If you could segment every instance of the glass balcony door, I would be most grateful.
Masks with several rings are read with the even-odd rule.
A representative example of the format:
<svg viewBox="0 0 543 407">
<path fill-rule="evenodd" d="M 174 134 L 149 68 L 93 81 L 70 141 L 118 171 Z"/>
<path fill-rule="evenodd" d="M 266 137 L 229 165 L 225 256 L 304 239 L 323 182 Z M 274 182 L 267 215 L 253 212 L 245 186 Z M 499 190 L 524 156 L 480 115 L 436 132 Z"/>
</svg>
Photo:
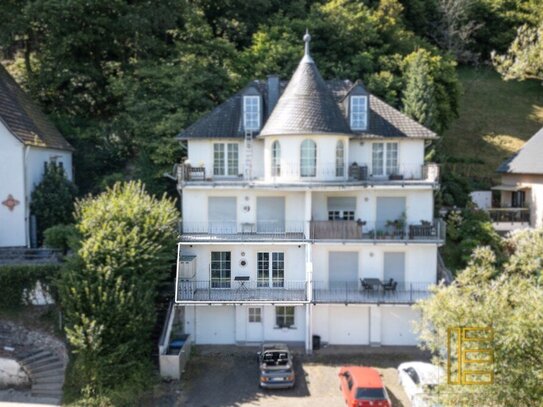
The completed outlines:
<svg viewBox="0 0 543 407">
<path fill-rule="evenodd" d="M 261 287 L 280 288 L 284 287 L 284 252 L 259 252 L 257 255 L 257 286 Z"/>
</svg>

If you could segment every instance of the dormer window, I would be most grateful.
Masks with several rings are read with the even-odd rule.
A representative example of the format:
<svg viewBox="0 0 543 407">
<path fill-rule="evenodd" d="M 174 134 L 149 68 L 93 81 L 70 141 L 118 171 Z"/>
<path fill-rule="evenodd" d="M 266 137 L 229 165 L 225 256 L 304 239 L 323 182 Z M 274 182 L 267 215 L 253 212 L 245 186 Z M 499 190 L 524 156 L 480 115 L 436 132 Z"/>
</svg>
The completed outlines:
<svg viewBox="0 0 543 407">
<path fill-rule="evenodd" d="M 368 117 L 367 108 L 367 96 L 354 95 L 350 97 L 351 106 L 350 107 L 350 125 L 352 130 L 367 130 L 367 115 Z"/>
<path fill-rule="evenodd" d="M 243 100 L 244 110 L 244 129 L 247 131 L 258 131 L 260 128 L 260 96 L 244 96 Z"/>
</svg>

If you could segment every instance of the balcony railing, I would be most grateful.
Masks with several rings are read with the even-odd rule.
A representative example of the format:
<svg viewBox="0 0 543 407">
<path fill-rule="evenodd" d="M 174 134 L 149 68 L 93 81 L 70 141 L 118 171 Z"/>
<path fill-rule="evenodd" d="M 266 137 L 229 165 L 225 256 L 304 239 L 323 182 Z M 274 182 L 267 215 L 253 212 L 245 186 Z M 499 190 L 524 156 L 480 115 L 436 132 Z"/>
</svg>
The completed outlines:
<svg viewBox="0 0 543 407">
<path fill-rule="evenodd" d="M 270 284 L 266 284 L 262 281 L 239 281 L 227 279 L 223 280 L 218 279 L 209 281 L 179 281 L 177 289 L 177 301 L 212 302 L 235 302 L 239 301 L 246 302 L 256 301 L 267 302 L 302 302 L 307 300 L 307 283 L 304 281 L 274 281 Z"/>
<path fill-rule="evenodd" d="M 353 162 L 348 165 L 341 167 L 336 166 L 335 162 L 331 163 L 325 163 L 317 162 L 316 167 L 301 167 L 299 162 L 282 162 L 279 166 L 273 167 L 269 172 L 269 179 L 262 177 L 255 177 L 249 181 L 278 183 L 285 182 L 337 182 L 344 183 L 366 181 L 374 182 L 405 181 L 420 181 L 437 182 L 439 178 L 439 166 L 434 163 L 399 163 L 395 166 L 376 170 L 366 163 L 358 162 Z M 212 182 L 246 182 L 247 180 L 238 176 L 228 177 L 213 177 L 213 168 L 207 168 L 203 166 L 194 167 L 188 164 L 177 164 L 176 169 L 178 182 L 182 184 L 190 181 L 201 182 L 205 181 Z M 240 169 L 239 174 L 244 172 Z"/>
<path fill-rule="evenodd" d="M 181 239 L 185 241 L 206 241 L 210 240 L 217 241 L 223 240 L 228 241 L 237 240 L 241 241 L 254 240 L 260 240 L 264 241 L 275 240 L 301 240 L 305 239 L 304 230 L 304 221 L 286 221 L 282 222 L 278 221 L 240 222 L 221 221 L 219 222 L 181 222 L 180 227 Z"/>
<path fill-rule="evenodd" d="M 422 222 L 418 224 L 405 224 L 400 221 L 376 222 L 369 222 L 338 220 L 328 221 L 310 221 L 310 238 L 314 240 L 391 240 L 416 241 L 444 241 L 445 237 L 445 224 L 442 219 L 437 219 L 432 222 Z"/>
<path fill-rule="evenodd" d="M 530 208 L 489 208 L 488 211 L 490 217 L 493 222 L 500 223 L 506 222 L 513 223 L 530 223 Z"/>
<path fill-rule="evenodd" d="M 418 282 L 399 282 L 394 289 L 386 289 L 382 286 L 373 287 L 372 289 L 363 288 L 361 283 L 357 281 L 341 283 L 327 282 L 321 282 L 317 281 L 313 283 L 313 302 L 318 303 L 382 303 L 405 304 L 412 304 L 419 300 L 427 298 L 430 294 L 430 288 L 433 284 Z"/>
</svg>

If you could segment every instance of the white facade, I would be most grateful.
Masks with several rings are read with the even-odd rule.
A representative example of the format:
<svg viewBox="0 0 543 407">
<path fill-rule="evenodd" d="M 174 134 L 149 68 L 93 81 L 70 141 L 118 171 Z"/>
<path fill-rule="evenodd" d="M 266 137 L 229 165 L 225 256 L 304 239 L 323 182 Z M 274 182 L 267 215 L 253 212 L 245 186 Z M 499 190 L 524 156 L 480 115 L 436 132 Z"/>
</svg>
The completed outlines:
<svg viewBox="0 0 543 407">
<path fill-rule="evenodd" d="M 189 163 L 193 167 L 205 167 L 205 179 L 179 182 L 182 195 L 183 233 L 178 253 L 184 264 L 178 268 L 177 305 L 185 307 L 184 328 L 196 344 L 250 344 L 272 341 L 303 343 L 310 352 L 313 335 L 319 335 L 322 342 L 337 345 L 414 345 L 418 342 L 412 326 L 420 317 L 411 305 L 428 294 L 428 288 L 436 283 L 437 249 L 444 241 L 444 231 L 434 219 L 433 194 L 437 186 L 436 178 L 423 176 L 423 140 L 393 140 L 397 144 L 399 172 L 404 174 L 403 179 L 372 175 L 372 144 L 389 140 L 354 141 L 345 136 L 313 136 L 317 148 L 315 177 L 302 177 L 300 173 L 300 144 L 309 137 L 290 136 L 258 139 L 253 143 L 252 179 L 246 179 L 244 170 L 244 142 L 237 139 L 188 140 Z M 236 176 L 214 176 L 214 147 L 216 143 L 237 144 Z M 376 279 L 385 284 L 392 278 L 398 284 L 392 292 L 380 291 L 366 292 L 360 284 L 367 279 Z M 364 183 L 350 178 L 347 168 L 355 162 L 368 168 L 368 178 Z M 339 140 L 344 143 L 344 175 L 337 176 L 336 146 Z M 280 175 L 273 170 L 272 143 L 280 141 L 281 148 Z M 266 213 L 261 207 L 271 202 L 278 208 L 275 214 Z M 269 217 L 274 218 L 274 229 L 259 227 Z M 275 259 L 280 259 L 279 266 L 270 265 Z M 288 326 L 280 326 L 286 319 Z"/>
<path fill-rule="evenodd" d="M 0 247 L 11 247 L 28 246 L 30 242 L 29 224 L 30 210 L 30 197 L 35 186 L 41 181 L 44 171 L 44 164 L 51 162 L 62 163 L 68 178 L 72 180 L 72 155 L 71 151 L 44 148 L 25 145 L 10 132 L 0 120 L 0 202 L 5 202 L 10 196 L 19 203 L 11 207 L 5 204 L 0 204 Z"/>
</svg>

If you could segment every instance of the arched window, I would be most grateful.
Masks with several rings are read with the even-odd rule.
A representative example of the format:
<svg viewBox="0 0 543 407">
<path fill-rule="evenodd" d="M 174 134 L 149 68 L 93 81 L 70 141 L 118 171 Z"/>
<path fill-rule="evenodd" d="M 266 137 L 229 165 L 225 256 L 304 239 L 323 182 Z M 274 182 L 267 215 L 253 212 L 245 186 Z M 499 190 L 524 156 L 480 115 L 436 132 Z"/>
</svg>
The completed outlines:
<svg viewBox="0 0 543 407">
<path fill-rule="evenodd" d="M 301 145 L 300 158 L 300 177 L 316 177 L 317 146 L 314 141 L 308 139 L 303 141 Z"/>
<path fill-rule="evenodd" d="M 345 172 L 345 156 L 344 143 L 341 139 L 337 142 L 336 149 L 336 177 L 343 177 Z"/>
<path fill-rule="evenodd" d="M 281 147 L 279 141 L 274 141 L 272 145 L 271 152 L 271 164 L 272 176 L 277 177 L 281 176 Z"/>
</svg>

